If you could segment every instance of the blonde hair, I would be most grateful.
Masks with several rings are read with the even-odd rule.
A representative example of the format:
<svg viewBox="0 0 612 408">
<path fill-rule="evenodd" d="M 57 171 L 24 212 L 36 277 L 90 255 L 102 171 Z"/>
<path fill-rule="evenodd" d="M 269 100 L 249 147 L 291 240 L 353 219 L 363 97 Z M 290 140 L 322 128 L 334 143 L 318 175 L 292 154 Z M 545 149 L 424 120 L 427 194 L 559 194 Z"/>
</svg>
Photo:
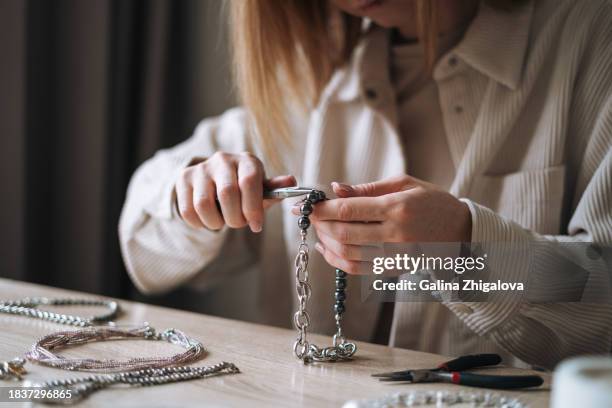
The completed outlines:
<svg viewBox="0 0 612 408">
<path fill-rule="evenodd" d="M 352 16 L 331 7 L 329 0 L 233 0 L 229 2 L 230 8 L 230 33 L 232 42 L 234 74 L 241 101 L 250 114 L 259 145 L 273 167 L 281 168 L 278 146 L 292 146 L 288 123 L 289 111 L 296 106 L 306 110 L 315 105 L 335 69 L 347 63 L 361 34 L 362 19 Z M 425 52 L 424 65 L 431 71 L 437 58 L 438 2 L 430 0 L 415 0 L 418 36 Z M 511 4 L 512 0 L 495 0 Z"/>
<path fill-rule="evenodd" d="M 361 20 L 344 14 L 332 25 L 333 10 L 329 8 L 329 0 L 235 0 L 230 2 L 230 23 L 235 81 L 242 104 L 247 108 L 253 120 L 261 148 L 274 166 L 280 166 L 277 155 L 277 144 L 291 145 L 287 118 L 289 109 L 295 107 L 307 109 L 315 104 L 334 70 L 348 60 L 360 33 Z"/>
</svg>

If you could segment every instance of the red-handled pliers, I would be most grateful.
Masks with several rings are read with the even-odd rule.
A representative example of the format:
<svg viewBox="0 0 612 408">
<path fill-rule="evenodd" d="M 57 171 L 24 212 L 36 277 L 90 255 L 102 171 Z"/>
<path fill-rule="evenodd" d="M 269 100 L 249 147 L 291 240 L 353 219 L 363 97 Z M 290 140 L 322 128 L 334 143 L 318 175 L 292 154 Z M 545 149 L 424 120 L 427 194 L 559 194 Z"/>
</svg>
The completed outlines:
<svg viewBox="0 0 612 408">
<path fill-rule="evenodd" d="M 500 356 L 496 354 L 478 354 L 476 355 L 466 355 L 446 362 L 433 369 L 427 369 L 405 370 L 393 372 L 374 374 L 371 376 L 380 378 L 381 381 L 396 381 L 416 383 L 423 382 L 444 382 L 477 387 L 500 389 L 509 389 L 535 387 L 539 386 L 543 384 L 543 378 L 537 375 L 512 376 L 502 375 L 490 375 L 476 374 L 462 371 L 469 369 L 487 366 L 493 366 L 499 364 L 502 360 Z"/>
</svg>

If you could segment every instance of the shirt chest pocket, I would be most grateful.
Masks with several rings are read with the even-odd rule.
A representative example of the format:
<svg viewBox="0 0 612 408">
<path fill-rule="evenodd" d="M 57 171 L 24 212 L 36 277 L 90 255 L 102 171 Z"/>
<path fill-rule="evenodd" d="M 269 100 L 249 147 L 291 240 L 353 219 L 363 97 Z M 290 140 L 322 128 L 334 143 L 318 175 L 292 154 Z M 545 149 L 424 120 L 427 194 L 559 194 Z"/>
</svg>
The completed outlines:
<svg viewBox="0 0 612 408">
<path fill-rule="evenodd" d="M 560 234 L 565 180 L 565 166 L 555 166 L 537 170 L 524 171 L 500 175 L 483 175 L 476 178 L 472 191 L 471 198 L 501 215 L 516 222 L 525 228 L 544 234 Z"/>
</svg>

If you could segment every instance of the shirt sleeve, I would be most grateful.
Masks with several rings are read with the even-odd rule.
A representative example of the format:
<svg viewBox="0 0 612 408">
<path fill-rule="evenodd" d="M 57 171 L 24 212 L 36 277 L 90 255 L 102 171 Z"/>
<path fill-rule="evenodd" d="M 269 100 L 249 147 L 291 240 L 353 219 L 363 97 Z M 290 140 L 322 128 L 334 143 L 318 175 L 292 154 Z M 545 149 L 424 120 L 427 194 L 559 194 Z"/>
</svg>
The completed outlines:
<svg viewBox="0 0 612 408">
<path fill-rule="evenodd" d="M 174 184 L 181 171 L 196 157 L 208 157 L 217 151 L 237 152 L 250 150 L 245 114 L 242 109 L 236 108 L 228 111 L 219 117 L 205 120 L 200 123 L 191 137 L 182 143 L 172 148 L 159 151 L 137 169 L 130 182 L 119 222 L 119 235 L 121 250 L 128 273 L 138 289 L 146 293 L 156 293 L 168 291 L 180 285 L 195 276 L 219 254 L 227 234 L 226 228 L 216 231 L 192 228 L 182 221 L 176 212 Z"/>
<path fill-rule="evenodd" d="M 581 354 L 609 354 L 612 348 L 612 330 L 611 259 L 606 259 L 606 252 L 598 259 L 586 250 L 590 243 L 609 249 L 612 244 L 612 93 L 611 48 L 612 29 L 608 23 L 612 10 L 609 3 L 602 2 L 589 25 L 591 34 L 587 51 L 581 55 L 580 74 L 576 80 L 572 103 L 574 107 L 573 127 L 567 129 L 568 144 L 575 140 L 587 140 L 584 146 L 569 145 L 570 155 L 580 154 L 581 161 L 573 175 L 571 206 L 563 235 L 544 235 L 524 228 L 520 225 L 469 199 L 462 199 L 469 207 L 472 218 L 472 243 L 504 243 L 513 246 L 515 255 L 510 260 L 501 256 L 498 261 L 490 254 L 487 262 L 493 268 L 493 279 L 528 282 L 533 270 L 544 271 L 553 275 L 558 271 L 560 253 L 577 265 L 572 271 L 588 270 L 588 277 L 582 299 L 570 302 L 532 302 L 519 296 L 502 296 L 498 301 L 487 303 L 455 303 L 446 305 L 475 332 L 492 340 L 526 363 L 552 369 L 562 359 Z M 551 286 L 544 289 L 554 294 L 571 292 L 571 282 L 559 283 L 554 279 L 544 281 Z M 603 266 L 591 267 L 598 261 Z"/>
<path fill-rule="evenodd" d="M 518 295 L 502 296 L 491 302 L 446 303 L 446 305 L 473 330 L 480 335 L 488 337 L 525 362 L 552 369 L 561 359 L 580 354 L 609 354 L 612 344 L 612 311 L 609 261 L 602 260 L 603 267 L 588 267 L 594 265 L 592 252 L 578 250 L 569 255 L 578 269 L 589 271 L 582 298 L 575 302 L 531 302 Z M 495 252 L 495 243 L 513 247 L 511 260 L 507 254 L 497 257 L 489 252 L 487 261 L 492 271 L 491 280 L 529 282 L 529 275 L 536 268 L 549 274 L 551 295 L 570 292 L 572 283 L 554 282 L 555 266 L 559 264 L 560 251 L 567 251 L 567 243 L 585 243 L 590 242 L 609 246 L 612 240 L 612 151 L 608 149 L 606 156 L 597 169 L 580 200 L 568 226 L 568 235 L 554 236 L 537 234 L 468 199 L 462 199 L 469 207 L 472 217 L 472 242 L 482 244 L 486 252 L 488 243 L 493 243 L 492 247 Z M 587 264 L 586 269 L 578 267 Z M 586 245 L 577 248 L 586 249 Z"/>
</svg>

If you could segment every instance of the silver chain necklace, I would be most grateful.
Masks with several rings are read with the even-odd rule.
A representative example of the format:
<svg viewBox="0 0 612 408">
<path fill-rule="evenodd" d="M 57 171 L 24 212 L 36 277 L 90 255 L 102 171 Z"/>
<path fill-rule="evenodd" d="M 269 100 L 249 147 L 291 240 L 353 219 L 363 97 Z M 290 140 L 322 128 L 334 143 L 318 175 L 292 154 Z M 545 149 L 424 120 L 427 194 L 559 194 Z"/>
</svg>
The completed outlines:
<svg viewBox="0 0 612 408">
<path fill-rule="evenodd" d="M 99 324 L 113 320 L 120 313 L 120 308 L 117 302 L 109 300 L 85 299 L 59 298 L 33 297 L 16 300 L 0 301 L 0 313 L 30 317 L 62 324 L 80 327 L 84 327 Z M 106 313 L 96 316 L 84 317 L 62 314 L 38 309 L 39 306 L 101 306 L 109 309 Z"/>
<path fill-rule="evenodd" d="M 308 264 L 309 256 L 309 247 L 307 243 L 307 231 L 310 224 L 309 216 L 312 212 L 315 203 L 325 200 L 324 192 L 313 189 L 301 203 L 300 210 L 301 215 L 298 221 L 301 239 L 295 261 L 296 288 L 298 300 L 298 309 L 294 315 L 294 324 L 298 332 L 298 336 L 294 344 L 293 349 L 295 356 L 306 364 L 312 362 L 324 362 L 350 359 L 356 351 L 356 344 L 347 341 L 343 334 L 341 324 L 342 317 L 345 310 L 344 303 L 346 297 L 345 293 L 346 285 L 346 273 L 336 268 L 336 280 L 335 303 L 334 307 L 336 326 L 336 332 L 333 337 L 332 346 L 324 347 L 319 347 L 307 341 L 307 330 L 310 325 L 310 318 L 307 308 L 307 303 L 312 293 L 312 289 L 309 280 Z"/>
<path fill-rule="evenodd" d="M 410 392 L 402 392 L 386 396 L 379 398 L 347 401 L 342 408 L 394 408 L 434 406 L 437 408 L 459 405 L 474 407 L 503 408 L 528 408 L 528 405 L 516 398 L 503 395 L 499 393 L 485 392 L 459 391 L 428 391 L 419 390 Z"/>
<path fill-rule="evenodd" d="M 53 398 L 53 392 L 44 394 L 52 396 L 35 401 L 54 404 L 71 404 L 76 403 L 87 397 L 94 392 L 118 384 L 125 384 L 138 387 L 160 385 L 210 377 L 216 375 L 233 374 L 241 372 L 233 363 L 223 362 L 215 365 L 197 367 L 185 366 L 154 368 L 109 374 L 91 375 L 86 377 L 47 381 L 43 383 L 24 383 L 25 386 L 44 389 L 52 391 L 57 390 L 56 394 L 64 397 Z"/>
</svg>

